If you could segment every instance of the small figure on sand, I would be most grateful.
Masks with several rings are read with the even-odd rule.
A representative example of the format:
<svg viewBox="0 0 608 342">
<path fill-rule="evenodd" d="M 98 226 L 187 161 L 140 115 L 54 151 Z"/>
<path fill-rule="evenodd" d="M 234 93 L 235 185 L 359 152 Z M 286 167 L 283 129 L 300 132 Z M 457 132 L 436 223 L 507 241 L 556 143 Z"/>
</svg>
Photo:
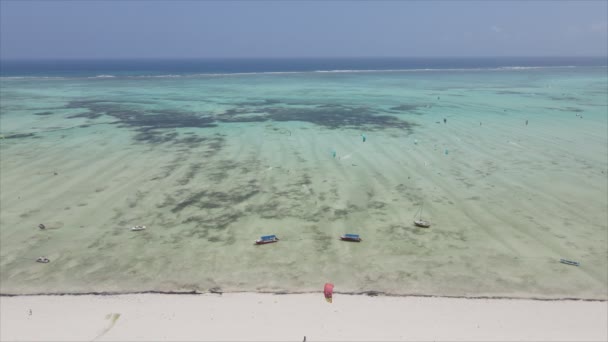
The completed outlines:
<svg viewBox="0 0 608 342">
<path fill-rule="evenodd" d="M 443 120 L 444 124 L 448 123 L 447 122 L 447 120 L 445 117 Z"/>
<path fill-rule="evenodd" d="M 366 142 L 366 135 L 365 134 L 361 134 L 362 140 L 362 142 Z"/>
<path fill-rule="evenodd" d="M 526 127 L 528 124 L 528 120 L 526 120 L 525 123 Z"/>
<path fill-rule="evenodd" d="M 39 223 L 38 228 L 42 230 L 46 229 L 46 226 L 44 224 L 40 224 Z"/>
</svg>

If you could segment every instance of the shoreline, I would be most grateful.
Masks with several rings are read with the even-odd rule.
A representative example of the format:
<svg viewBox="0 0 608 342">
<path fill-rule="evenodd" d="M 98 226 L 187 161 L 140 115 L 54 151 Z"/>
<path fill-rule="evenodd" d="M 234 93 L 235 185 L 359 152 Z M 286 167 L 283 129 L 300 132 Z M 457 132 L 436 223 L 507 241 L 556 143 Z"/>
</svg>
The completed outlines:
<svg viewBox="0 0 608 342">
<path fill-rule="evenodd" d="M 608 306 L 603 302 L 557 300 L 551 301 L 418 297 L 358 296 L 335 293 L 333 304 L 326 303 L 321 291 L 317 293 L 285 295 L 252 293 L 203 294 L 199 295 L 153 294 L 53 296 L 0 296 L 1 325 L 0 340 L 54 340 L 73 341 L 77 340 L 130 341 L 158 340 L 269 341 L 302 341 L 305 335 L 307 341 L 326 341 L 467 340 L 471 341 L 538 340 L 576 340 L 599 341 L 608 339 L 605 322 L 608 317 Z"/>
<path fill-rule="evenodd" d="M 47 296 L 51 297 L 88 296 L 115 296 L 138 295 L 169 295 L 188 296 L 221 295 L 246 294 L 275 295 L 279 296 L 288 295 L 301 295 L 316 294 L 320 292 L 316 291 L 303 291 L 299 292 L 275 291 L 230 291 L 212 290 L 203 292 L 194 290 L 190 291 L 163 291 L 150 290 L 146 291 L 128 291 L 124 292 L 116 291 L 86 292 L 28 293 L 0 293 L 0 297 L 36 297 Z M 449 299 L 491 300 L 511 300 L 534 301 L 553 302 L 557 301 L 608 302 L 608 298 L 588 298 L 566 297 L 552 298 L 517 296 L 458 296 L 444 295 L 422 294 L 394 294 L 371 290 L 373 291 L 353 292 L 348 292 L 334 291 L 333 293 L 339 295 L 351 296 L 372 297 L 407 298 L 426 298 Z"/>
</svg>

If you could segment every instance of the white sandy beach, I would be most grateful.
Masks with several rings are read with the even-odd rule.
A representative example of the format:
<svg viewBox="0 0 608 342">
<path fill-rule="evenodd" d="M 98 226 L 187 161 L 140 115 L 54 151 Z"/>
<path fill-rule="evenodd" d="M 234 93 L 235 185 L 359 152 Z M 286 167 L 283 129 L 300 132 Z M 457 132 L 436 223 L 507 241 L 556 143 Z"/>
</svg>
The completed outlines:
<svg viewBox="0 0 608 342">
<path fill-rule="evenodd" d="M 322 293 L 282 295 L 243 293 L 192 295 L 139 294 L 109 296 L 32 296 L 0 297 L 1 329 L 0 337 L 2 341 L 154 341 L 158 340 L 201 341 L 302 341 L 306 335 L 306 341 L 404 341 L 408 340 L 527 341 L 607 341 L 608 304 L 604 301 L 548 301 L 493 299 L 471 299 L 428 297 L 373 297 L 335 294 L 333 304 L 326 303 Z"/>
</svg>

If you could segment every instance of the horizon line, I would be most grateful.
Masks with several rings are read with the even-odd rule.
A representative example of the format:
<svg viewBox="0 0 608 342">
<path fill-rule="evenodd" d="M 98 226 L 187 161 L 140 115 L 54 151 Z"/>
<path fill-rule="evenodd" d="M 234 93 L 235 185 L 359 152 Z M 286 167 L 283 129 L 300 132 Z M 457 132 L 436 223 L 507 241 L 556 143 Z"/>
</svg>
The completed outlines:
<svg viewBox="0 0 608 342">
<path fill-rule="evenodd" d="M 608 59 L 608 55 L 505 55 L 461 56 L 447 56 L 444 55 L 440 56 L 249 56 L 237 57 L 233 56 L 215 57 L 173 57 L 169 56 L 157 57 L 46 57 L 42 58 L 34 57 L 14 57 L 4 58 L 0 57 L 0 61 L 63 61 L 86 60 L 93 60 L 97 61 L 102 60 L 222 60 L 226 59 L 231 60 L 258 59 L 423 59 L 427 58 L 438 59 L 458 58 L 461 59 L 487 58 L 604 58 Z"/>
</svg>

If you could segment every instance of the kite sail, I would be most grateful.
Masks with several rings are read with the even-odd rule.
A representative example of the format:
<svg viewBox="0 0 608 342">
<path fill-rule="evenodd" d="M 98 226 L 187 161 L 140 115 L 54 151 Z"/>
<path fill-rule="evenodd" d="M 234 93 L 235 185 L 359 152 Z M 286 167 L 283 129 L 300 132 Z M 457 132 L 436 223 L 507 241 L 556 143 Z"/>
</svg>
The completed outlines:
<svg viewBox="0 0 608 342">
<path fill-rule="evenodd" d="M 324 287 L 324 294 L 327 301 L 327 302 L 332 303 L 333 290 L 334 286 L 334 285 L 330 283 L 326 283 Z"/>
</svg>

